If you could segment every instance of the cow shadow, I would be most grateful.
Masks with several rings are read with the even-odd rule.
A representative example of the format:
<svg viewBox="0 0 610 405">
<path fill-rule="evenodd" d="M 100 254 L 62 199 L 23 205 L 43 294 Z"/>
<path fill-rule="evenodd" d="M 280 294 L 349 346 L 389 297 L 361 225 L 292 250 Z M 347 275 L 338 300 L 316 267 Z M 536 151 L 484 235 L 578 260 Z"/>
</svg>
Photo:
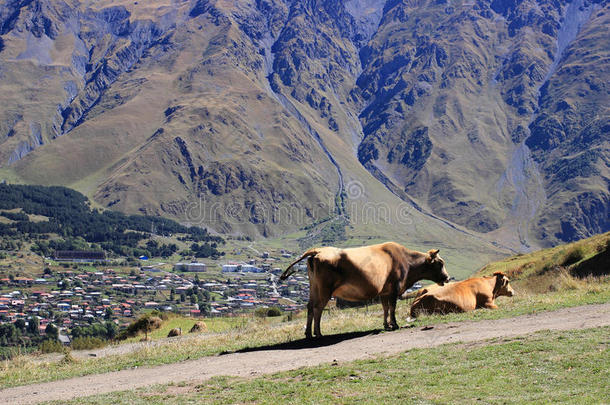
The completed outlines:
<svg viewBox="0 0 610 405">
<path fill-rule="evenodd" d="M 234 351 L 224 351 L 219 354 L 222 355 L 237 353 L 242 353 L 275 350 L 297 350 L 329 346 L 348 340 L 368 336 L 376 335 L 382 332 L 382 329 L 375 329 L 367 331 L 343 333 L 331 335 L 325 335 L 321 337 L 308 339 L 305 338 L 292 341 L 269 345 L 258 346 L 252 347 L 248 347 Z"/>
</svg>

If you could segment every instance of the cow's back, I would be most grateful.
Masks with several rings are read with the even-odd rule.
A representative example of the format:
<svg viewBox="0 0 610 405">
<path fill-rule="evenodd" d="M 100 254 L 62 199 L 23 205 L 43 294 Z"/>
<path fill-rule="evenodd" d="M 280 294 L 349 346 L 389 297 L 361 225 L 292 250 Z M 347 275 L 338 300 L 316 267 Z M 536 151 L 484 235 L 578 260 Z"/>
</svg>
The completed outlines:
<svg viewBox="0 0 610 405">
<path fill-rule="evenodd" d="M 419 310 L 424 310 L 434 312 L 436 308 L 444 308 L 441 312 L 468 311 L 476 309 L 479 305 L 479 301 L 491 295 L 493 291 L 489 291 L 489 286 L 483 278 L 475 278 L 432 288 L 424 294 L 415 300 L 413 305 Z"/>
<path fill-rule="evenodd" d="M 455 310 L 467 311 L 475 309 L 476 305 L 476 296 L 473 292 L 472 283 L 457 282 L 448 284 L 444 286 L 435 286 L 421 296 L 419 305 L 424 309 L 428 311 L 435 311 L 435 308 L 443 308 L 440 312 L 452 312 Z"/>
<path fill-rule="evenodd" d="M 383 248 L 384 244 L 353 248 L 340 249 L 334 248 L 325 248 L 315 257 L 317 270 L 326 273 L 336 273 L 333 277 L 334 282 L 332 295 L 350 301 L 361 301 L 371 299 L 382 293 L 393 265 L 392 258 Z"/>
</svg>

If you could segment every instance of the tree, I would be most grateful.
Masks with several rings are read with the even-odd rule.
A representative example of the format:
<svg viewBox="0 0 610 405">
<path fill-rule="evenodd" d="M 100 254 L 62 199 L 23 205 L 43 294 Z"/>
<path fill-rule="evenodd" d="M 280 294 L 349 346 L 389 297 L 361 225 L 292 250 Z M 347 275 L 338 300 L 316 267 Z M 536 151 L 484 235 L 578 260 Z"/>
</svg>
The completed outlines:
<svg viewBox="0 0 610 405">
<path fill-rule="evenodd" d="M 23 319 L 17 319 L 14 323 L 15 327 L 19 330 L 23 332 L 25 331 L 26 325 L 25 320 Z"/>
<path fill-rule="evenodd" d="M 107 320 L 111 319 L 113 315 L 113 310 L 109 307 L 108 306 L 105 310 L 104 318 Z"/>
<path fill-rule="evenodd" d="M 71 286 L 71 284 L 69 280 L 68 279 L 64 279 L 59 282 L 58 283 L 58 284 L 61 283 L 61 288 L 65 290 L 70 290 Z"/>
<path fill-rule="evenodd" d="M 206 290 L 205 289 L 203 290 L 202 291 L 204 298 L 205 301 L 210 301 L 210 293 Z"/>
<path fill-rule="evenodd" d="M 105 324 L 106 330 L 106 338 L 110 340 L 111 340 L 115 339 L 118 333 L 118 327 L 115 323 L 111 321 L 107 321 Z"/>
<path fill-rule="evenodd" d="M 203 302 L 205 303 L 200 303 L 199 306 L 200 311 L 205 315 L 209 315 L 211 311 L 211 306 L 209 302 Z"/>
<path fill-rule="evenodd" d="M 46 326 L 45 330 L 45 334 L 47 337 L 55 340 L 58 339 L 58 329 L 54 324 L 50 323 Z"/>
<path fill-rule="evenodd" d="M 18 336 L 19 332 L 15 325 L 16 324 L 0 324 L 0 338 L 3 338 L 5 341 L 5 343 L 12 343 L 17 336 Z"/>
<path fill-rule="evenodd" d="M 29 321 L 27 327 L 27 332 L 30 334 L 35 335 L 39 335 L 39 318 L 36 316 L 32 316 Z"/>
</svg>

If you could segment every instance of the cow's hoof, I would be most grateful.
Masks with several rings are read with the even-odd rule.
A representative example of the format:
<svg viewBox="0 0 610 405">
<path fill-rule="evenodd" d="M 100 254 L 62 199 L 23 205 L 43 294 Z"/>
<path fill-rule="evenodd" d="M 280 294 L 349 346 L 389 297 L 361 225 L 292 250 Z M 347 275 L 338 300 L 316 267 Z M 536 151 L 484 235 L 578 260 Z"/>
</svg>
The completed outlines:
<svg viewBox="0 0 610 405">
<path fill-rule="evenodd" d="M 387 331 L 392 331 L 393 329 L 388 325 L 384 325 L 384 330 Z"/>
<path fill-rule="evenodd" d="M 391 324 L 391 329 L 389 329 L 393 331 L 399 329 L 399 326 L 397 324 L 393 324 L 392 326 Z"/>
</svg>

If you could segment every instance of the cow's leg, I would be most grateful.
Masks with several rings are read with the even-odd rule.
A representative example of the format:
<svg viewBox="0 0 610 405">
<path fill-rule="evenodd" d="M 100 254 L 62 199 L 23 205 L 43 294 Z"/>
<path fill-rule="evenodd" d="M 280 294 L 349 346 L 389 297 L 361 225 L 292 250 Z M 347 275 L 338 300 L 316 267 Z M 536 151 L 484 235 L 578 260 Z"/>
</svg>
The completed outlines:
<svg viewBox="0 0 610 405">
<path fill-rule="evenodd" d="M 395 315 L 396 306 L 397 302 L 397 295 L 395 294 L 391 294 L 388 298 L 389 307 L 390 323 L 390 329 L 393 330 L 399 329 Z"/>
<path fill-rule="evenodd" d="M 493 300 L 489 300 L 484 304 L 485 308 L 492 309 L 498 309 L 498 307 L 494 302 Z"/>
<path fill-rule="evenodd" d="M 314 304 L 312 299 L 310 296 L 310 299 L 307 305 L 307 318 L 305 334 L 306 338 L 308 339 L 312 338 L 312 324 L 314 316 Z"/>
<path fill-rule="evenodd" d="M 390 330 L 390 328 L 388 322 L 389 304 L 389 300 L 387 296 L 382 296 L 380 297 L 384 313 L 383 318 L 383 325 L 385 330 Z"/>
<path fill-rule="evenodd" d="M 317 298 L 313 305 L 314 330 L 314 334 L 317 338 L 322 336 L 320 328 L 320 322 L 322 313 L 331 296 L 331 292 L 326 289 L 319 289 L 318 292 Z"/>
</svg>

